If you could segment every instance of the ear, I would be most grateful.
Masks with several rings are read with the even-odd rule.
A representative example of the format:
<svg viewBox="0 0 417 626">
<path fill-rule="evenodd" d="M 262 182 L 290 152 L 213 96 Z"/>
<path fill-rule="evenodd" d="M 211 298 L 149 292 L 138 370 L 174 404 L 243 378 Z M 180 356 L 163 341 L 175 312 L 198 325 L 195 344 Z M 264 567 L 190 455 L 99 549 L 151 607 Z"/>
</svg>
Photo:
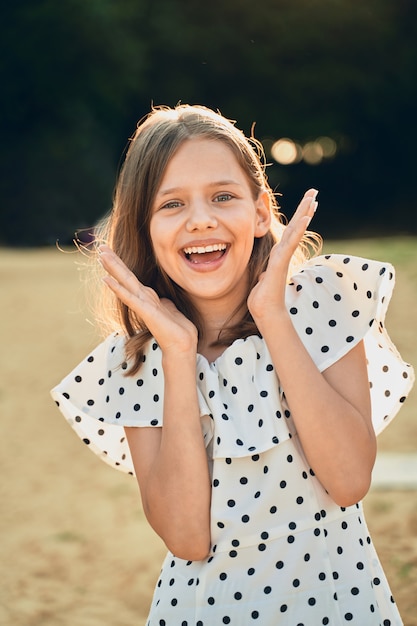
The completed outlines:
<svg viewBox="0 0 417 626">
<path fill-rule="evenodd" d="M 271 223 L 271 213 L 270 198 L 268 192 L 265 190 L 259 194 L 258 198 L 255 203 L 256 211 L 256 218 L 255 231 L 254 236 L 257 238 L 263 237 L 268 231 L 270 227 Z"/>
</svg>

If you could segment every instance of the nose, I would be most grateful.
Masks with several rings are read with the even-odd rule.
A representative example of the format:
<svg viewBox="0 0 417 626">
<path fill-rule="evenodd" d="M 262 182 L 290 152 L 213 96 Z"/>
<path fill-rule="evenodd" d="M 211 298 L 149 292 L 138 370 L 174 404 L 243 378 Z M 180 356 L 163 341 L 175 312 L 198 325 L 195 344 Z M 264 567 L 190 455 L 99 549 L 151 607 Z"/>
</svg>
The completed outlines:
<svg viewBox="0 0 417 626">
<path fill-rule="evenodd" d="M 217 220 L 215 216 L 213 208 L 211 207 L 209 203 L 203 200 L 196 200 L 190 203 L 187 219 L 187 230 L 190 232 L 209 229 L 213 229 L 217 227 Z"/>
</svg>

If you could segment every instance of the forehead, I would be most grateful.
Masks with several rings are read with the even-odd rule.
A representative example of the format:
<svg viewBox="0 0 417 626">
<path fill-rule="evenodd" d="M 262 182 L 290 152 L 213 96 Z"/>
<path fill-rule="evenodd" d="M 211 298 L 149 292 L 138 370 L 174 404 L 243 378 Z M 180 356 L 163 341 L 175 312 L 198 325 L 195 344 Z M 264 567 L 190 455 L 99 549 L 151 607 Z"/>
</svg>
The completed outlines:
<svg viewBox="0 0 417 626">
<path fill-rule="evenodd" d="M 173 179 L 194 178 L 200 179 L 218 176 L 225 178 L 232 176 L 239 178 L 246 178 L 245 174 L 232 148 L 225 142 L 219 139 L 211 139 L 199 137 L 185 140 L 179 147 L 169 161 L 161 181 L 161 186 L 169 182 Z"/>
</svg>

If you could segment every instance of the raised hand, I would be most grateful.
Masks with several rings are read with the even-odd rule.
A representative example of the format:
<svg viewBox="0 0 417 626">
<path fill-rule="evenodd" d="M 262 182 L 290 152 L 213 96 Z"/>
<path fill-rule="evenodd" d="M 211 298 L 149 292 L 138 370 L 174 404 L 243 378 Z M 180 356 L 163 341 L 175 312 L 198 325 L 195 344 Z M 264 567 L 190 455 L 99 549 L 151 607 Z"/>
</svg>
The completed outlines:
<svg viewBox="0 0 417 626">
<path fill-rule="evenodd" d="M 248 307 L 258 327 L 264 319 L 268 319 L 281 311 L 285 311 L 285 289 L 290 262 L 316 210 L 318 204 L 316 200 L 317 190 L 311 188 L 305 194 L 292 218 L 284 230 L 281 240 L 272 248 L 267 268 L 261 275 L 258 282 L 254 287 L 248 297 Z"/>
<path fill-rule="evenodd" d="M 158 343 L 164 354 L 173 353 L 174 355 L 197 350 L 197 330 L 193 323 L 181 313 L 169 299 L 161 299 L 153 289 L 142 284 L 117 255 L 107 246 L 102 245 L 99 250 L 100 254 L 99 261 L 108 274 L 102 279 L 116 296 L 142 320 Z"/>
</svg>

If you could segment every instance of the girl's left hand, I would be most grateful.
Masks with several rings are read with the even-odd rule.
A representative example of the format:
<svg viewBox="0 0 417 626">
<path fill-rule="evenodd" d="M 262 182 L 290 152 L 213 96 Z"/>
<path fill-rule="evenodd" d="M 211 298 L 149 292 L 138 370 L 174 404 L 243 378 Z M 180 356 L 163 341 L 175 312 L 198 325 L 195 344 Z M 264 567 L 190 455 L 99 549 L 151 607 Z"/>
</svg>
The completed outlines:
<svg viewBox="0 0 417 626">
<path fill-rule="evenodd" d="M 247 301 L 248 307 L 251 314 L 258 326 L 265 319 L 285 310 L 285 290 L 290 262 L 318 206 L 316 199 L 318 191 L 310 188 L 305 194 L 292 218 L 284 230 L 281 240 L 272 248 L 267 268 L 260 276 L 259 280 L 250 293 Z"/>
</svg>

